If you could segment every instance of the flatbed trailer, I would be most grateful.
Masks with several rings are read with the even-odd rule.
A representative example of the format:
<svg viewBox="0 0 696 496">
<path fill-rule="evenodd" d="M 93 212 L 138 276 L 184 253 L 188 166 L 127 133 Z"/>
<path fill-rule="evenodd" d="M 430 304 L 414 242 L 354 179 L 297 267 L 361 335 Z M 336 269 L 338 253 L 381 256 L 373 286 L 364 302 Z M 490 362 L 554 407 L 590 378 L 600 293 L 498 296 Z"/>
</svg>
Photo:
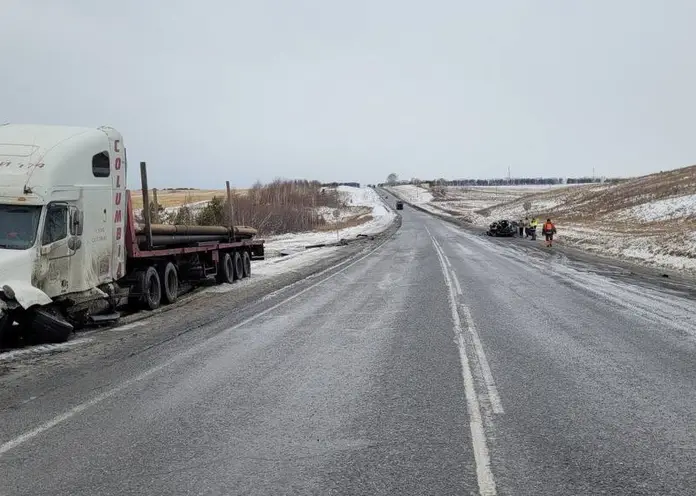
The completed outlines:
<svg viewBox="0 0 696 496">
<path fill-rule="evenodd" d="M 181 282 L 185 282 L 194 284 L 213 277 L 219 283 L 230 283 L 251 276 L 251 261 L 264 259 L 264 241 L 253 239 L 235 239 L 234 229 L 231 225 L 229 239 L 221 242 L 211 241 L 184 246 L 170 247 L 156 246 L 153 242 L 146 164 L 141 162 L 141 174 L 143 205 L 144 229 L 146 240 L 145 250 L 138 243 L 131 191 L 126 191 L 127 208 L 125 245 L 126 249 L 126 270 L 128 275 L 125 279 L 127 291 L 128 304 L 134 309 L 154 310 L 162 304 L 174 303 L 178 299 Z M 227 186 L 227 205 L 232 205 L 228 181 Z"/>
</svg>

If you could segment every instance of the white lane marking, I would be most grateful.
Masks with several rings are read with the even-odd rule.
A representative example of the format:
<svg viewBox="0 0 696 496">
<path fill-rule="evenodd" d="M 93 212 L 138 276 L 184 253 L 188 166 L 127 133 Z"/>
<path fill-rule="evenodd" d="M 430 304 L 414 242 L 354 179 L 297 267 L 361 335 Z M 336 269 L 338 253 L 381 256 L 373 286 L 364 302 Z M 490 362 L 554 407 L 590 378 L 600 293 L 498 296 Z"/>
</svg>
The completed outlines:
<svg viewBox="0 0 696 496">
<path fill-rule="evenodd" d="M 192 355 L 208 342 L 205 341 L 152 368 L 82 403 L 22 434 L 0 445 L 0 456 L 82 412 L 91 407 L 111 397 L 130 386 L 147 378 L 184 358 Z M 283 305 L 295 299 L 345 271 L 373 254 L 382 247 L 386 245 L 386 241 L 365 255 L 351 262 L 332 274 L 311 285 L 295 294 L 223 331 L 228 332 L 238 329 L 256 320 Z"/>
<path fill-rule="evenodd" d="M 460 317 L 458 312 L 455 292 L 445 263 L 445 259 L 440 251 L 438 244 L 426 226 L 426 230 L 430 236 L 439 259 L 446 286 L 448 290 L 448 297 L 458 346 L 468 412 L 479 490 L 480 495 L 493 496 L 497 494 L 496 486 L 491 468 L 491 464 L 479 401 L 475 389 L 473 376 L 467 355 Z"/>
<path fill-rule="evenodd" d="M 455 285 L 456 289 L 458 295 L 462 297 L 463 293 L 462 289 L 455 272 L 453 271 L 455 270 L 451 270 L 451 273 L 452 279 Z"/>
<path fill-rule="evenodd" d="M 495 414 L 503 414 L 504 410 L 502 404 L 492 373 L 480 340 L 473 318 L 468 307 L 460 303 L 460 307 L 465 317 L 467 324 L 468 330 L 472 338 L 477 356 L 488 392 L 488 396 L 492 409 Z"/>
<path fill-rule="evenodd" d="M 469 309 L 466 305 L 460 304 L 467 323 L 467 329 L 471 335 L 478 361 L 481 367 L 482 372 L 492 409 L 494 414 L 503 414 L 504 411 L 491 370 L 481 343 L 479 335 Z M 463 295 L 459 281 L 455 271 L 451 269 L 451 278 L 457 290 L 458 295 Z M 440 253 L 446 262 L 447 258 L 438 242 L 435 242 Z"/>
<path fill-rule="evenodd" d="M 80 338 L 68 342 L 56 344 L 49 344 L 34 346 L 27 348 L 18 349 L 0 354 L 0 362 L 8 362 L 13 361 L 22 357 L 47 354 L 58 352 L 93 341 L 93 338 Z"/>
<path fill-rule="evenodd" d="M 163 369 L 175 361 L 170 360 L 143 373 L 87 401 L 80 404 L 75 407 L 28 431 L 0 445 L 0 456 L 6 453 L 27 441 L 65 421 L 85 410 L 99 403 L 112 396 L 131 385 Z"/>
</svg>

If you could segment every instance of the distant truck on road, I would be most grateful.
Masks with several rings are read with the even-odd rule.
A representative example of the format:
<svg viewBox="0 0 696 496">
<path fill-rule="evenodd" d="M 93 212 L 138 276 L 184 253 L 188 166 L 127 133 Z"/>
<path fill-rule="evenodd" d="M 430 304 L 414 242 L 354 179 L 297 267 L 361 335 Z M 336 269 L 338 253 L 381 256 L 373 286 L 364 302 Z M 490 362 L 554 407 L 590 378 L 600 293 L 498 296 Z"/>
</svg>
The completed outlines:
<svg viewBox="0 0 696 496">
<path fill-rule="evenodd" d="M 144 222 L 137 226 L 130 192 L 126 188 L 126 150 L 121 134 L 111 127 L 89 128 L 0 124 L 0 342 L 19 341 L 28 343 L 65 341 L 73 330 L 90 322 L 118 319 L 117 307 L 126 301 L 133 308 L 155 309 L 163 303 L 173 303 L 179 296 L 181 284 L 215 277 L 218 282 L 232 282 L 250 275 L 252 259 L 264 258 L 264 241 L 254 239 L 255 229 L 229 226 L 176 226 L 151 224 L 145 163 L 141 162 Z"/>
<path fill-rule="evenodd" d="M 403 205 L 404 205 L 402 201 L 398 200 L 396 202 L 396 210 L 403 210 Z"/>
</svg>

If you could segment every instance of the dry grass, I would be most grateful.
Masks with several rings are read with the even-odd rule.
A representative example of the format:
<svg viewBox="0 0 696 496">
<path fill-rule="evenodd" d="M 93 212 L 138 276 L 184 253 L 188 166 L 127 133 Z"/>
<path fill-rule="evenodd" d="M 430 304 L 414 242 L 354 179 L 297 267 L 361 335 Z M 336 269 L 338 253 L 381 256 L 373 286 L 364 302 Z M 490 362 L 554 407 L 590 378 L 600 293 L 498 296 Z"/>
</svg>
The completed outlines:
<svg viewBox="0 0 696 496">
<path fill-rule="evenodd" d="M 214 196 L 225 197 L 227 191 L 222 189 L 210 190 L 204 190 L 194 189 L 192 190 L 157 190 L 158 203 L 163 207 L 178 207 L 188 203 L 211 200 Z M 132 194 L 133 206 L 137 209 L 141 209 L 143 204 L 142 194 L 140 190 L 133 190 Z M 235 190 L 235 193 L 241 195 L 248 190 Z M 153 201 L 152 190 L 150 193 L 150 200 Z"/>
</svg>

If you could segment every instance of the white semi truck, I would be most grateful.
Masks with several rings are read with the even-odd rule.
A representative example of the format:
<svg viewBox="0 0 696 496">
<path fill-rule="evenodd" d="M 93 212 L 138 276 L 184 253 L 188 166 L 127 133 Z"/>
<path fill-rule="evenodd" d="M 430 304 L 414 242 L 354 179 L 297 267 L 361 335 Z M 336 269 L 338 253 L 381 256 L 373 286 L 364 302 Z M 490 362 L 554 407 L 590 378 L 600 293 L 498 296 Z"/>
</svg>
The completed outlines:
<svg viewBox="0 0 696 496">
<path fill-rule="evenodd" d="M 177 299 L 181 283 L 214 277 L 220 282 L 230 282 L 250 275 L 252 259 L 264 258 L 263 240 L 256 240 L 252 229 L 229 226 L 165 226 L 151 224 L 145 163 L 140 163 L 144 205 L 142 226 L 136 223 L 130 193 L 126 188 L 126 151 L 121 133 L 110 127 L 86 128 L 60 126 L 0 124 L 0 342 L 64 342 L 75 328 L 105 315 L 110 319 L 117 317 L 116 309 L 123 301 L 140 308 L 153 309 Z"/>
</svg>

